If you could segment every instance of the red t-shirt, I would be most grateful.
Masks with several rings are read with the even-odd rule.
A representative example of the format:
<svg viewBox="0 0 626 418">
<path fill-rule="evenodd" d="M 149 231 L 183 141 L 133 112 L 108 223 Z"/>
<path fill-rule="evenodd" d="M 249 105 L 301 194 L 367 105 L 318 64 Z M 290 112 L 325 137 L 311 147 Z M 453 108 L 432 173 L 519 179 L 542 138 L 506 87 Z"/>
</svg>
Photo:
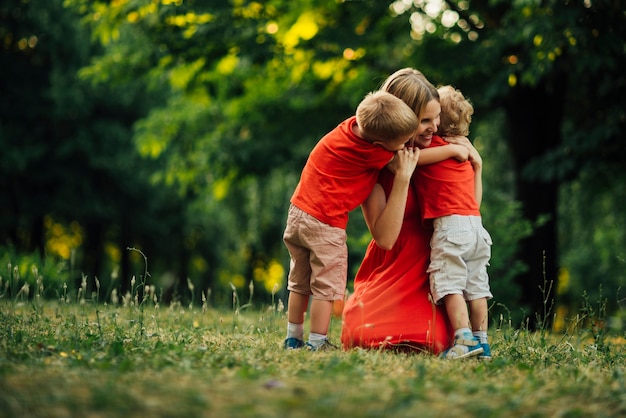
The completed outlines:
<svg viewBox="0 0 626 418">
<path fill-rule="evenodd" d="M 416 172 L 415 186 L 420 197 L 422 208 L 423 220 L 432 219 L 450 215 L 466 215 L 481 216 L 475 197 L 474 171 L 470 161 L 460 162 L 452 157 L 438 163 L 417 167 Z M 448 145 L 441 137 L 434 135 L 430 147 Z"/>
<path fill-rule="evenodd" d="M 394 153 L 385 149 L 381 146 L 367 142 L 353 133 L 352 126 L 357 123 L 354 115 L 340 124 L 321 139 L 311 152 L 304 168 L 299 182 L 291 199 L 292 204 L 319 220 L 329 225 L 345 229 L 348 221 L 348 214 L 362 203 L 371 192 L 377 180 L 379 170 L 392 160 Z"/>
</svg>

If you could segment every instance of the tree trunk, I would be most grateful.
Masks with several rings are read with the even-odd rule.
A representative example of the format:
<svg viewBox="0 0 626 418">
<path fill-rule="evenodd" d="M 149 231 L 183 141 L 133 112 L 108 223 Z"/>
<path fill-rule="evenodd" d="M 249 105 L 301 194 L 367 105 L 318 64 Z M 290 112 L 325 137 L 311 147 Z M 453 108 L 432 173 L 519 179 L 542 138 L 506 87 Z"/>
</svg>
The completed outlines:
<svg viewBox="0 0 626 418">
<path fill-rule="evenodd" d="M 548 326 L 551 322 L 552 311 L 558 271 L 557 216 L 559 179 L 551 177 L 547 179 L 542 167 L 530 173 L 527 166 L 535 157 L 558 147 L 561 142 L 560 130 L 564 105 L 563 100 L 565 77 L 545 81 L 533 87 L 524 86 L 513 88 L 505 105 L 510 130 L 506 134 L 512 154 L 516 179 L 516 198 L 523 203 L 523 216 L 533 222 L 543 218 L 544 222 L 537 225 L 532 235 L 521 242 L 519 256 L 529 269 L 517 277 L 517 282 L 522 291 L 521 303 L 528 311 L 530 329 Z"/>
</svg>

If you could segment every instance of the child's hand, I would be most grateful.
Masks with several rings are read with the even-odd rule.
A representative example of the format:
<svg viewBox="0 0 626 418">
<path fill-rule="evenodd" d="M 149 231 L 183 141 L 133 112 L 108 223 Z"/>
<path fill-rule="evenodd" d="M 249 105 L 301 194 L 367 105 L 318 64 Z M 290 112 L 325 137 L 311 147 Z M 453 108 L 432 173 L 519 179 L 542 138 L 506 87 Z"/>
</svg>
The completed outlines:
<svg viewBox="0 0 626 418">
<path fill-rule="evenodd" d="M 453 137 L 448 137 L 444 138 L 446 141 L 451 143 L 465 146 L 469 150 L 468 158 L 472 164 L 475 170 L 482 168 L 482 158 L 476 149 L 467 137 L 459 136 L 455 136 Z"/>
<path fill-rule="evenodd" d="M 447 146 L 452 150 L 454 155 L 451 157 L 461 162 L 466 162 L 469 158 L 470 152 L 469 150 L 466 146 L 458 144 L 452 143 L 451 144 Z"/>
<path fill-rule="evenodd" d="M 419 148 L 410 147 L 406 147 L 398 151 L 397 151 L 392 161 L 386 166 L 395 176 L 397 180 L 403 179 L 409 181 L 418 163 L 420 152 Z"/>
<path fill-rule="evenodd" d="M 471 151 L 470 149 L 469 159 L 475 171 L 476 171 L 482 168 L 482 158 L 478 152 L 473 146 Z"/>
</svg>

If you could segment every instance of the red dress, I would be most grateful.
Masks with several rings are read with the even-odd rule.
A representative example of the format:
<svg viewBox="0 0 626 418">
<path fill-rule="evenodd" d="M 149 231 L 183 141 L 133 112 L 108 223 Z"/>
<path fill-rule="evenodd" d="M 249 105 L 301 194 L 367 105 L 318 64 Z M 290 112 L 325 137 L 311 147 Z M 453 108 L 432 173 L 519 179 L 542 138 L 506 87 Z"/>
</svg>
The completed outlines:
<svg viewBox="0 0 626 418">
<path fill-rule="evenodd" d="M 354 281 L 354 291 L 344 305 L 341 340 L 344 348 L 360 347 L 365 348 L 389 348 L 405 350 L 427 351 L 436 354 L 450 346 L 454 333 L 446 314 L 443 305 L 435 306 L 431 299 L 427 269 L 429 262 L 430 246 L 429 242 L 432 234 L 432 227 L 423 224 L 414 187 L 409 187 L 409 193 L 401 232 L 393 248 L 388 251 L 379 248 L 372 239 Z M 393 183 L 393 174 L 384 168 L 380 174 L 379 181 L 388 197 Z"/>
</svg>

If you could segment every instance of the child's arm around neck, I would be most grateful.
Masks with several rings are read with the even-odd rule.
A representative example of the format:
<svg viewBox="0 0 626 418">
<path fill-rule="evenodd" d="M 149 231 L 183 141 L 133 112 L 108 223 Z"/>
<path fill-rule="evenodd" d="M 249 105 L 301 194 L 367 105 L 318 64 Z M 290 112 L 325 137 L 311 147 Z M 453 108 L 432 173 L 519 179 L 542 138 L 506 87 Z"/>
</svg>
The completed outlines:
<svg viewBox="0 0 626 418">
<path fill-rule="evenodd" d="M 448 145 L 421 149 L 418 165 L 420 166 L 432 164 L 440 162 L 450 158 L 454 158 L 461 162 L 467 161 L 469 157 L 469 150 L 463 145 L 450 144 Z"/>
</svg>

